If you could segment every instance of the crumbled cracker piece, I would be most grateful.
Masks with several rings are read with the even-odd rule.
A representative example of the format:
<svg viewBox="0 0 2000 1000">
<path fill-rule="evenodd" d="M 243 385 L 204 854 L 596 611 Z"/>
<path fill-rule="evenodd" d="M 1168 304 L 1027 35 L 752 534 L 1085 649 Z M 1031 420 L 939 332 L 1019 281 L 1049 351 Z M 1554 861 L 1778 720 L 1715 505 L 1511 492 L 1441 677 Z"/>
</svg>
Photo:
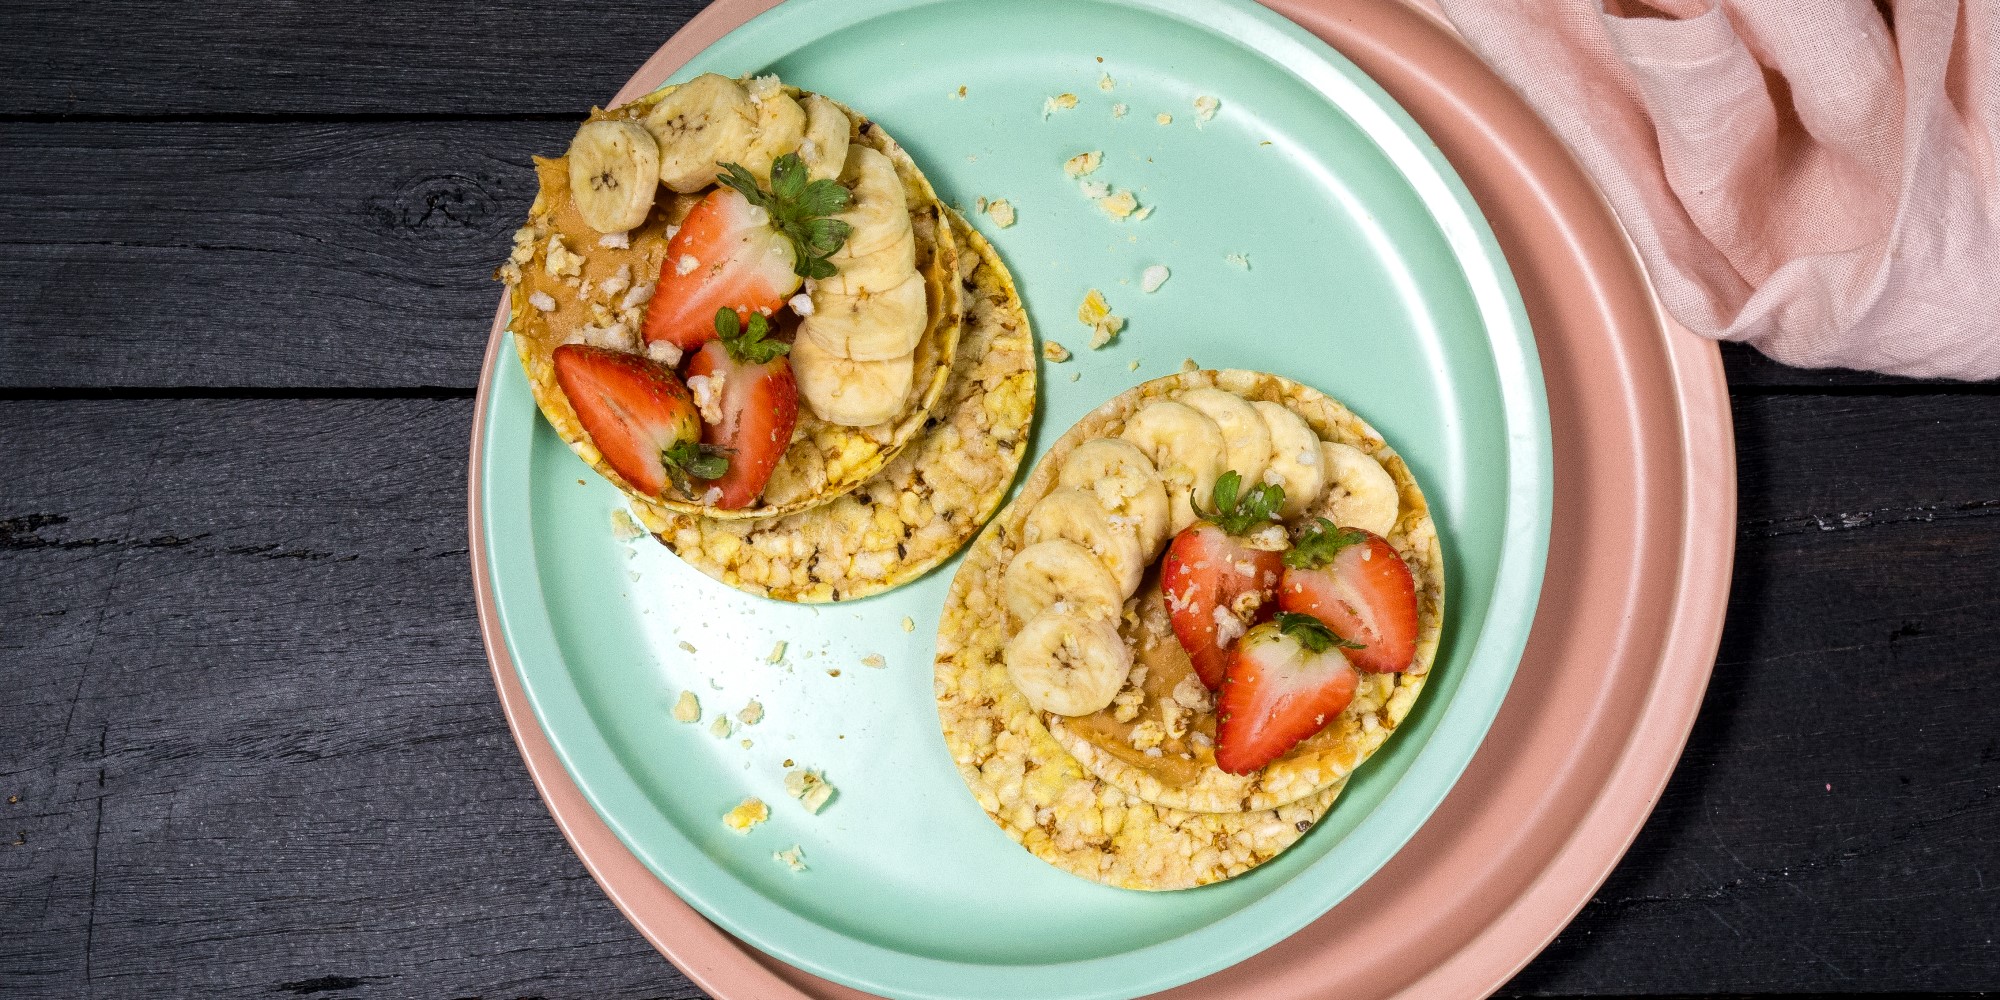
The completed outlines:
<svg viewBox="0 0 2000 1000">
<path fill-rule="evenodd" d="M 1064 165 L 1065 172 L 1072 177 L 1081 177 L 1094 172 L 1101 166 L 1103 155 L 1101 151 L 1087 151 L 1076 155 L 1068 159 Z"/>
<path fill-rule="evenodd" d="M 1090 289 L 1078 312 L 1079 320 L 1092 328 L 1093 333 L 1090 345 L 1092 349 L 1102 348 L 1123 329 L 1126 320 L 1111 313 L 1102 293 L 1096 289 Z"/>
<path fill-rule="evenodd" d="M 771 651 L 766 658 L 767 664 L 777 664 L 782 662 L 785 657 L 788 644 L 785 640 L 779 640 L 774 645 Z"/>
<path fill-rule="evenodd" d="M 719 739 L 726 738 L 732 734 L 734 727 L 727 715 L 717 715 L 713 719 L 709 728 L 711 735 Z"/>
<path fill-rule="evenodd" d="M 625 507 L 617 507 L 610 512 L 610 521 L 614 536 L 621 541 L 631 541 L 644 536 L 646 533 Z"/>
<path fill-rule="evenodd" d="M 1225 255 L 1225 261 L 1246 271 L 1251 269 L 1251 264 L 1247 255 L 1240 253 L 1230 253 Z"/>
<path fill-rule="evenodd" d="M 968 90 L 965 85 L 961 85 L 950 95 L 953 99 L 960 100 L 965 100 L 968 95 Z"/>
<path fill-rule="evenodd" d="M 545 251 L 545 273 L 552 278 L 572 278 L 581 276 L 584 261 L 584 257 L 569 250 L 563 245 L 561 234 L 551 234 L 547 241 Z"/>
<path fill-rule="evenodd" d="M 693 654 L 697 652 L 696 647 L 691 643 L 685 640 L 678 641 L 678 646 L 687 653 Z"/>
<path fill-rule="evenodd" d="M 803 872 L 807 870 L 807 866 L 804 860 L 801 846 L 796 844 L 785 850 L 774 852 L 773 858 L 789 867 L 793 872 Z"/>
<path fill-rule="evenodd" d="M 1138 359 L 1133 359 L 1128 366 L 1128 370 L 1135 371 L 1139 370 L 1141 363 Z"/>
<path fill-rule="evenodd" d="M 1124 118 L 1129 112 L 1129 106 L 1122 102 L 1116 103 L 1112 106 L 1111 113 L 1114 118 Z"/>
<path fill-rule="evenodd" d="M 1144 751 L 1158 747 L 1168 737 L 1165 728 L 1157 721 L 1149 719 L 1140 722 L 1132 728 L 1130 735 L 1130 743 L 1135 750 Z"/>
<path fill-rule="evenodd" d="M 739 741 L 742 748 L 747 750 L 753 748 L 753 740 L 746 738 Z"/>
<path fill-rule="evenodd" d="M 907 633 L 914 633 L 916 626 L 913 618 L 905 615 L 901 622 L 903 630 Z"/>
<path fill-rule="evenodd" d="M 1112 91 L 1115 87 L 1115 82 L 1109 74 L 1105 73 L 1101 77 L 1098 85 L 1100 89 L 1107 92 Z"/>
<path fill-rule="evenodd" d="M 784 786 L 787 793 L 798 799 L 810 813 L 818 814 L 835 794 L 835 788 L 826 780 L 821 772 L 814 770 L 795 770 L 787 773 L 784 780 Z"/>
<path fill-rule="evenodd" d="M 1172 123 L 1173 119 L 1172 115 L 1165 113 L 1160 113 L 1156 115 L 1157 123 L 1164 126 Z"/>
<path fill-rule="evenodd" d="M 1119 191 L 1114 194 L 1098 199 L 1097 203 L 1100 208 L 1115 218 L 1123 219 L 1132 215 L 1139 208 L 1136 198 L 1130 191 Z"/>
<path fill-rule="evenodd" d="M 885 668 L 887 664 L 886 659 L 880 654 L 871 653 L 861 658 L 861 663 L 865 666 L 878 669 Z"/>
<path fill-rule="evenodd" d="M 682 690 L 672 709 L 672 715 L 675 720 L 684 723 L 697 723 L 702 715 L 697 696 L 692 691 Z"/>
<path fill-rule="evenodd" d="M 1071 354 L 1065 346 L 1053 340 L 1044 340 L 1042 352 L 1044 358 L 1053 363 L 1062 363 L 1070 360 Z"/>
<path fill-rule="evenodd" d="M 1153 212 L 1155 206 L 1147 205 L 1140 208 L 1133 214 L 1132 219 L 1135 221 L 1143 221 L 1149 217 Z M 1136 236 L 1130 239 L 1136 242 Z"/>
<path fill-rule="evenodd" d="M 1186 372 L 1192 372 L 1200 370 L 1198 363 L 1193 358 L 1184 358 L 1181 364 L 1181 371 Z"/>
<path fill-rule="evenodd" d="M 558 305 L 553 298 L 544 292 L 538 290 L 530 293 L 529 300 L 532 306 L 541 312 L 553 312 Z"/>
<path fill-rule="evenodd" d="M 769 817 L 769 807 L 759 799 L 753 796 L 746 798 L 723 817 L 724 824 L 739 834 L 746 834 L 754 827 L 766 821 Z"/>
<path fill-rule="evenodd" d="M 1155 264 L 1145 269 L 1142 276 L 1141 288 L 1146 293 L 1156 292 L 1170 277 L 1170 270 L 1164 265 Z"/>
<path fill-rule="evenodd" d="M 1080 380 L 1081 371 L 1077 372 L 1072 372 L 1069 377 L 1070 382 L 1076 382 Z"/>
<path fill-rule="evenodd" d="M 1085 196 L 1094 199 L 1102 198 L 1108 196 L 1111 190 L 1110 185 L 1104 181 L 1084 180 L 1079 182 L 1079 188 Z"/>
<path fill-rule="evenodd" d="M 737 713 L 737 719 L 744 725 L 755 725 L 761 721 L 764 716 L 764 709 L 760 702 L 753 698 Z"/>
<path fill-rule="evenodd" d="M 1004 229 L 1013 226 L 1016 221 L 1016 212 L 1010 202 L 1005 199 L 997 199 L 988 203 L 985 210 L 987 215 L 992 218 L 997 225 Z"/>
<path fill-rule="evenodd" d="M 1193 104 L 1196 111 L 1198 123 L 1204 123 L 1213 119 L 1219 109 L 1220 103 L 1216 97 L 1203 95 L 1195 98 Z"/>
<path fill-rule="evenodd" d="M 1077 106 L 1077 97 L 1072 93 L 1063 93 L 1046 99 L 1042 116 L 1045 120 L 1057 111 L 1072 109 Z"/>
</svg>

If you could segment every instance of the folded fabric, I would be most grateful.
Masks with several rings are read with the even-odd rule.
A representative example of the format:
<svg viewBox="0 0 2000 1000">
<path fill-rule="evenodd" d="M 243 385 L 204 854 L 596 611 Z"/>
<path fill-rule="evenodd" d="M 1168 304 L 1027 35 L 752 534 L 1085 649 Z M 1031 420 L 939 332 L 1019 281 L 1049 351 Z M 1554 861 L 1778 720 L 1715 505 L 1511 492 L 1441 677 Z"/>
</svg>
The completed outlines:
<svg viewBox="0 0 2000 1000">
<path fill-rule="evenodd" d="M 1708 337 L 1748 342 L 1780 362 L 1807 367 L 1848 367 L 1919 377 L 2000 378 L 2000 36 L 2000 0 L 1920 0 L 1882 5 L 1858 0 L 1434 0 L 1472 47 L 1537 108 L 1577 155 L 1626 225 L 1668 310 L 1686 327 Z"/>
</svg>

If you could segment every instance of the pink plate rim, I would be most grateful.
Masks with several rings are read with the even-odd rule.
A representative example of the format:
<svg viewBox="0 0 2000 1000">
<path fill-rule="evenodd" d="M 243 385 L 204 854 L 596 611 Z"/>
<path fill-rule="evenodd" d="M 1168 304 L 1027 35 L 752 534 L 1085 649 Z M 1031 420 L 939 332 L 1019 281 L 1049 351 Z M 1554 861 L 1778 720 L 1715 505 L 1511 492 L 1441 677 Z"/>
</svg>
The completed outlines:
<svg viewBox="0 0 2000 1000">
<path fill-rule="evenodd" d="M 1721 633 L 1734 553 L 1735 473 L 1731 419 L 1719 352 L 1663 317 L 1627 240 L 1596 189 L 1539 119 L 1436 18 L 1395 0 L 1361 4 L 1323 0 L 1262 0 L 1342 51 L 1408 109 L 1454 164 L 1488 216 L 1521 286 L 1540 347 L 1555 439 L 1556 508 L 1543 601 L 1514 688 L 1471 767 L 1423 829 L 1381 872 L 1321 919 L 1252 959 L 1159 996 L 1179 998 L 1320 997 L 1336 982 L 1343 998 L 1483 996 L 1499 988 L 1547 944 L 1591 897 L 1635 837 L 1671 775 L 1701 703 Z M 472 431 L 468 512 L 475 597 L 491 670 L 515 740 L 546 804 L 588 870 L 635 927 L 697 985 L 720 1000 L 865 997 L 771 959 L 705 921 L 645 869 L 585 801 L 540 729 L 500 636 L 484 550 L 479 489 L 485 394 L 500 361 L 507 306 L 503 296 L 489 336 Z M 653 89 L 689 58 L 778 0 L 716 0 L 649 58 L 613 100 L 614 104 Z"/>
</svg>

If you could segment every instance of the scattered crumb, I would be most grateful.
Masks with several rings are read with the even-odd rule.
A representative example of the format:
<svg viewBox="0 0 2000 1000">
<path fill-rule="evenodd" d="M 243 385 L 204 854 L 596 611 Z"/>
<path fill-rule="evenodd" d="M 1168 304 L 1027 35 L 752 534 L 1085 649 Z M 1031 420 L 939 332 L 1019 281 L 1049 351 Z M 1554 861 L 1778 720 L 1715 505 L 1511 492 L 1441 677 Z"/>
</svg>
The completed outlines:
<svg viewBox="0 0 2000 1000">
<path fill-rule="evenodd" d="M 1240 253 L 1230 253 L 1225 256 L 1225 261 L 1246 271 L 1251 269 L 1251 264 L 1247 255 Z"/>
<path fill-rule="evenodd" d="M 861 659 L 862 665 L 878 669 L 885 668 L 887 664 L 886 660 L 882 655 L 871 653 Z"/>
<path fill-rule="evenodd" d="M 740 741 L 741 747 L 746 750 L 753 748 L 753 740 L 746 738 Z"/>
<path fill-rule="evenodd" d="M 1098 169 L 1101 164 L 1103 156 L 1102 151 L 1088 151 L 1076 155 L 1068 159 L 1064 165 L 1065 172 L 1072 177 L 1081 177 L 1092 173 Z"/>
<path fill-rule="evenodd" d="M 1071 354 L 1065 346 L 1053 340 L 1044 340 L 1042 352 L 1044 358 L 1053 363 L 1062 363 L 1070 360 Z"/>
<path fill-rule="evenodd" d="M 744 725 L 756 725 L 764 718 L 764 708 L 758 700 L 752 698 L 737 714 L 738 720 Z"/>
<path fill-rule="evenodd" d="M 1076 372 L 1072 372 L 1069 377 L 1069 381 L 1076 382 L 1080 380 L 1081 371 Z"/>
<path fill-rule="evenodd" d="M 916 625 L 912 617 L 906 615 L 902 620 L 901 624 L 903 629 L 907 633 L 914 633 Z"/>
<path fill-rule="evenodd" d="M 1109 74 L 1105 73 L 1101 77 L 1098 85 L 1101 90 L 1108 92 L 1112 91 L 1115 87 L 1115 82 Z"/>
<path fill-rule="evenodd" d="M 1172 124 L 1173 119 L 1172 115 L 1165 113 L 1159 113 L 1156 117 L 1157 123 L 1163 126 Z"/>
<path fill-rule="evenodd" d="M 713 719 L 709 728 L 711 735 L 719 739 L 728 737 L 732 734 L 734 727 L 727 715 L 717 715 Z"/>
<path fill-rule="evenodd" d="M 835 794 L 835 789 L 818 770 L 792 770 L 785 775 L 784 786 L 787 793 L 800 800 L 808 811 L 815 814 L 819 813 Z"/>
<path fill-rule="evenodd" d="M 1220 103 L 1218 99 L 1211 96 L 1204 95 L 1195 98 L 1193 104 L 1196 111 L 1198 123 L 1204 123 L 1213 119 L 1219 109 Z"/>
<path fill-rule="evenodd" d="M 1136 198 L 1130 191 L 1120 191 L 1114 194 L 1098 199 L 1098 206 L 1113 217 L 1123 219 L 1132 215 L 1139 208 Z"/>
<path fill-rule="evenodd" d="M 688 653 L 693 654 L 697 652 L 696 646 L 685 640 L 682 640 L 677 643 L 679 647 Z"/>
<path fill-rule="evenodd" d="M 1114 118 L 1124 118 L 1129 112 L 1129 106 L 1122 102 L 1116 103 L 1112 106 L 1111 113 Z"/>
<path fill-rule="evenodd" d="M 1264 140 L 1259 143 L 1260 146 L 1268 146 L 1273 145 L 1272 141 L 1268 140 Z"/>
<path fill-rule="evenodd" d="M 684 723 L 693 723 L 699 721 L 701 712 L 697 696 L 691 691 L 682 690 L 672 709 L 672 715 L 675 720 Z"/>
<path fill-rule="evenodd" d="M 1108 195 L 1111 189 L 1108 183 L 1102 181 L 1088 180 L 1079 181 L 1079 189 L 1088 197 L 1094 199 L 1102 198 Z"/>
<path fill-rule="evenodd" d="M 1016 213 L 1012 205 L 1006 199 L 996 199 L 987 204 L 985 211 L 1001 228 L 1008 228 L 1014 225 L 1016 221 Z"/>
<path fill-rule="evenodd" d="M 1125 323 L 1124 319 L 1112 314 L 1100 291 L 1094 288 L 1089 290 L 1078 311 L 1078 319 L 1093 330 L 1093 335 L 1090 345 L 1092 349 L 1100 349 L 1121 331 Z"/>
<path fill-rule="evenodd" d="M 725 825 L 740 834 L 746 834 L 752 828 L 766 821 L 769 817 L 769 808 L 759 799 L 753 796 L 745 798 L 742 802 L 723 817 Z"/>
<path fill-rule="evenodd" d="M 1139 370 L 1141 363 L 1138 359 L 1133 359 L 1128 366 L 1128 370 L 1135 371 Z"/>
<path fill-rule="evenodd" d="M 950 96 L 956 100 L 966 100 L 968 91 L 966 86 L 960 85 Z"/>
<path fill-rule="evenodd" d="M 628 578 L 630 582 L 635 583 L 639 582 L 641 578 L 641 574 L 635 570 L 628 570 Z"/>
<path fill-rule="evenodd" d="M 1147 205 L 1138 209 L 1132 217 L 1134 221 L 1143 221 L 1151 215 L 1154 207 L 1150 205 Z M 1136 237 L 1132 237 L 1132 241 L 1136 242 Z"/>
<path fill-rule="evenodd" d="M 829 668 L 826 673 L 831 677 L 837 678 L 841 676 L 841 670 L 837 668 Z"/>
<path fill-rule="evenodd" d="M 553 312 L 556 308 L 556 303 L 554 299 L 544 292 L 536 291 L 529 296 L 530 303 L 538 310 L 544 312 Z"/>
<path fill-rule="evenodd" d="M 782 763 L 782 766 L 789 769 L 795 766 L 794 760 L 790 758 L 786 758 Z"/>
<path fill-rule="evenodd" d="M 982 214 L 987 211 L 988 201 L 985 197 L 981 196 L 976 199 L 975 207 L 977 212 Z"/>
<path fill-rule="evenodd" d="M 770 653 L 766 657 L 767 664 L 778 664 L 784 660 L 788 644 L 786 641 L 781 640 L 776 642 Z"/>
<path fill-rule="evenodd" d="M 786 850 L 774 852 L 773 858 L 789 867 L 793 872 L 803 872 L 807 870 L 807 866 L 804 860 L 801 846 L 796 844 Z"/>
<path fill-rule="evenodd" d="M 1195 360 L 1191 358 L 1185 358 L 1181 364 L 1181 370 L 1184 372 L 1193 372 L 1201 369 Z"/>
<path fill-rule="evenodd" d="M 1147 293 L 1156 292 L 1170 277 L 1170 270 L 1164 265 L 1155 264 L 1145 269 L 1142 276 L 1141 286 L 1143 291 Z"/>
<path fill-rule="evenodd" d="M 1042 115 L 1044 121 L 1057 111 L 1072 109 L 1077 106 L 1077 97 L 1072 93 L 1063 93 L 1046 99 Z"/>
</svg>

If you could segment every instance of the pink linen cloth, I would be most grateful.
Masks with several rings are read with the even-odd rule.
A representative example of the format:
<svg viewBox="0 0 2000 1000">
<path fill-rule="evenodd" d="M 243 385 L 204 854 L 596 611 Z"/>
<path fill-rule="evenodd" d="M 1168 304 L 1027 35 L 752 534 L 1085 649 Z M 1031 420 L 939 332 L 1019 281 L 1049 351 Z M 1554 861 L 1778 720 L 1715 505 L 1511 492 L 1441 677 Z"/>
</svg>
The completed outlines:
<svg viewBox="0 0 2000 1000">
<path fill-rule="evenodd" d="M 2000 0 L 1907 0 L 1879 5 L 1865 0 L 1429 0 L 1497 71 L 1535 106 L 1592 174 L 1632 236 L 1666 308 L 1681 324 L 1707 337 L 1748 342 L 1778 361 L 1804 367 L 1848 367 L 1917 377 L 1979 379 L 2000 377 L 2000 42 Z"/>
</svg>

